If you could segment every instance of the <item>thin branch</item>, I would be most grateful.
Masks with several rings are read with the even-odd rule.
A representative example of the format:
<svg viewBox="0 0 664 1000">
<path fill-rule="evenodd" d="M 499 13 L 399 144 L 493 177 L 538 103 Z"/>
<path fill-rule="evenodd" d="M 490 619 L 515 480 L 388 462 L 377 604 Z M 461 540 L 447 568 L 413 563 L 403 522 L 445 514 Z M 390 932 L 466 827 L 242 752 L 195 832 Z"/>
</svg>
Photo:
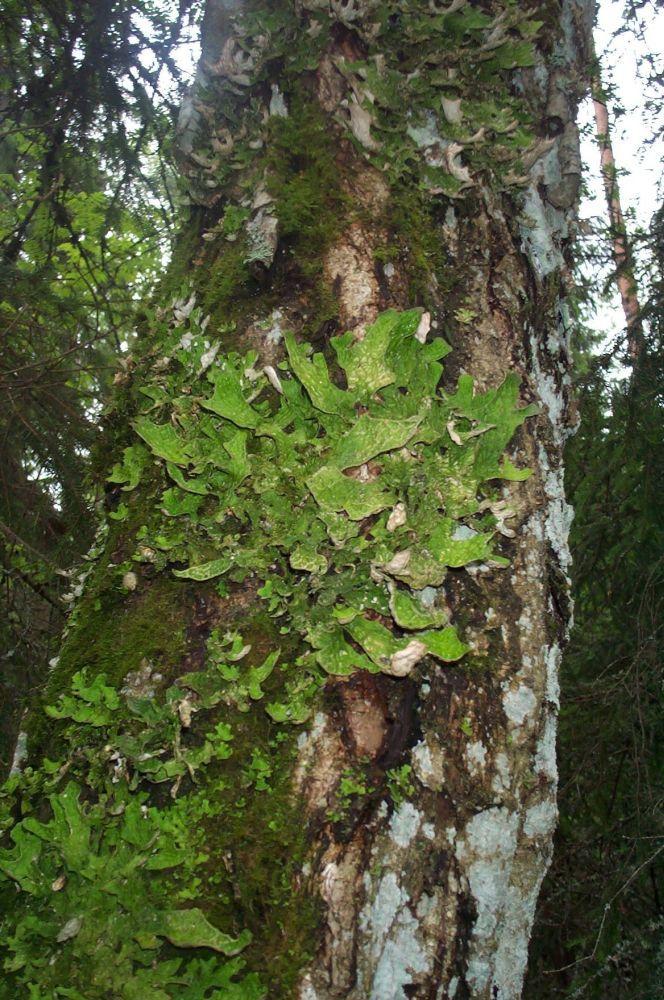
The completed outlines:
<svg viewBox="0 0 664 1000">
<path fill-rule="evenodd" d="M 579 965 L 592 960 L 596 955 L 605 924 L 612 905 L 637 876 L 640 872 L 654 861 L 656 857 L 664 851 L 664 842 L 653 854 L 634 870 L 630 876 L 605 905 L 593 948 L 591 953 L 562 967 L 550 970 L 545 970 L 545 974 L 550 975 L 566 971 Z"/>
</svg>

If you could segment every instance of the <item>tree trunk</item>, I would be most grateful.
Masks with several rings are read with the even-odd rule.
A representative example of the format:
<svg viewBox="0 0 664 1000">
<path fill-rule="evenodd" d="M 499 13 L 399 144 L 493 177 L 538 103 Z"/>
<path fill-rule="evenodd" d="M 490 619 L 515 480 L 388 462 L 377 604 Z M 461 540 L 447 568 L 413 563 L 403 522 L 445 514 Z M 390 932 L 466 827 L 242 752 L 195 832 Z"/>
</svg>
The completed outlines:
<svg viewBox="0 0 664 1000">
<path fill-rule="evenodd" d="M 59 662 L 30 724 L 31 767 L 10 786 L 14 846 L 0 854 L 0 869 L 14 884 L 5 930 L 10 989 L 79 988 L 81 996 L 373 998 L 519 998 L 536 898 L 548 865 L 556 816 L 555 740 L 559 661 L 569 619 L 567 533 L 570 516 L 563 492 L 562 447 L 570 427 L 567 329 L 563 293 L 564 256 L 581 177 L 575 116 L 593 5 L 568 1 L 521 6 L 319 0 L 247 6 L 207 0 L 199 76 L 179 119 L 179 149 L 193 210 L 155 309 L 146 311 L 141 348 L 119 377 L 118 401 L 106 420 L 106 443 L 117 459 L 107 497 L 110 518 L 74 592 L 77 602 Z M 328 359 L 311 362 L 301 345 L 308 340 Z"/>
<path fill-rule="evenodd" d="M 628 352 L 632 361 L 636 362 L 643 347 L 643 332 L 641 328 L 641 313 L 634 270 L 633 253 L 622 210 L 617 166 L 615 161 L 608 110 L 601 80 L 600 62 L 594 53 L 594 67 L 591 79 L 591 85 L 597 142 L 600 149 L 600 165 L 606 201 L 612 254 L 615 266 L 615 277 L 624 315 Z"/>
</svg>

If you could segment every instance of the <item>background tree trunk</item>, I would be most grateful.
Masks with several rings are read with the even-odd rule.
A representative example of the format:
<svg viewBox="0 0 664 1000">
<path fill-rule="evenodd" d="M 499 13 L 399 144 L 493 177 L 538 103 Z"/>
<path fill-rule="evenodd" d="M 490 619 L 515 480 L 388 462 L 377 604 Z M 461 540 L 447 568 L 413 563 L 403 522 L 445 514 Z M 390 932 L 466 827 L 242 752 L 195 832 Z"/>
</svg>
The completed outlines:
<svg viewBox="0 0 664 1000">
<path fill-rule="evenodd" d="M 600 149 L 600 163 L 609 223 L 609 233 L 616 273 L 615 278 L 624 314 L 628 353 L 635 363 L 643 346 L 643 332 L 641 328 L 641 313 L 634 271 L 633 253 L 628 235 L 621 204 L 618 169 L 614 157 L 608 109 L 602 84 L 600 63 L 595 53 L 591 83 L 597 143 Z"/>
<path fill-rule="evenodd" d="M 472 651 L 457 663 L 441 664 L 426 656 L 403 676 L 364 671 L 326 678 L 302 727 L 281 727 L 253 704 L 226 706 L 222 719 L 233 727 L 232 755 L 208 787 L 208 806 L 186 819 L 188 849 L 207 858 L 186 896 L 229 935 L 250 928 L 254 938 L 242 954 L 273 997 L 299 996 L 304 1000 L 423 997 L 515 998 L 520 995 L 536 898 L 549 862 L 556 812 L 555 739 L 559 660 L 569 621 L 567 533 L 570 517 L 563 490 L 562 447 L 572 422 L 567 397 L 569 356 L 564 301 L 564 255 L 581 179 L 575 114 L 587 52 L 592 4 L 534 2 L 527 10 L 494 4 L 381 3 L 358 0 L 244 6 L 207 0 L 199 76 L 179 120 L 179 149 L 193 207 L 163 291 L 162 311 L 146 321 L 142 352 L 120 377 L 119 401 L 107 420 L 107 439 L 118 451 L 137 442 L 127 422 L 145 404 L 145 389 L 157 407 L 174 354 L 164 355 L 165 331 L 195 315 L 189 293 L 195 289 L 209 346 L 258 353 L 253 366 L 277 380 L 285 330 L 325 351 L 331 336 L 349 330 L 357 343 L 385 309 L 426 308 L 417 336 L 446 337 L 452 347 L 442 386 L 451 392 L 460 372 L 472 374 L 478 392 L 500 385 L 510 372 L 520 376 L 520 401 L 541 407 L 514 437 L 508 456 L 533 471 L 528 481 L 504 483 L 503 497 L 513 514 L 498 547 L 510 566 L 483 559 L 449 572 L 433 598 L 447 609 Z M 212 580 L 176 579 L 154 542 L 149 513 L 166 481 L 163 463 L 151 466 L 131 492 L 126 455 L 108 504 L 121 507 L 83 591 L 44 703 L 52 706 L 80 668 L 126 691 L 153 694 L 165 682 L 202 669 L 214 635 L 239 631 L 256 666 L 281 642 L 292 661 L 309 649 L 266 616 L 260 573 L 218 588 Z M 186 803 L 189 776 L 178 764 L 198 703 L 180 690 L 171 798 Z M 31 727 L 32 761 L 61 752 L 60 729 L 50 732 L 36 709 Z M 133 772 L 126 744 L 110 761 L 121 784 Z M 183 954 L 197 943 L 157 930 Z M 89 725 L 61 701 L 58 716 Z M 173 413 L 187 413 L 185 389 Z M 143 433 L 155 456 L 167 455 Z"/>
</svg>

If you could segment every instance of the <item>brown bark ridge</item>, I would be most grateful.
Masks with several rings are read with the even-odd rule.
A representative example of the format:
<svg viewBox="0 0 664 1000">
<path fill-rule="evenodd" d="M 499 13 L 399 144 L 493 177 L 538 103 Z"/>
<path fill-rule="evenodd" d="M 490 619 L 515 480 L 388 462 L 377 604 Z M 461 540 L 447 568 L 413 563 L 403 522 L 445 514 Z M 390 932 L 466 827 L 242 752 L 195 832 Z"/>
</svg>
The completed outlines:
<svg viewBox="0 0 664 1000">
<path fill-rule="evenodd" d="M 456 366 L 473 374 L 481 389 L 495 384 L 510 370 L 523 378 L 523 399 L 541 404 L 541 416 L 521 431 L 512 455 L 534 471 L 527 483 L 505 487 L 505 497 L 515 514 L 505 546 L 513 562 L 506 573 L 479 566 L 468 581 L 454 573 L 444 587 L 447 603 L 464 611 L 477 656 L 473 669 L 462 664 L 421 670 L 418 680 L 365 676 L 329 681 L 323 703 L 300 741 L 295 780 L 308 824 L 309 858 L 304 871 L 310 890 L 322 900 L 322 924 L 317 930 L 315 957 L 300 979 L 300 1000 L 399 1000 L 403 998 L 519 998 L 537 895 L 549 863 L 556 818 L 556 722 L 559 664 L 570 616 L 567 591 L 569 510 L 563 490 L 562 446 L 572 424 L 569 406 L 569 357 L 561 275 L 581 177 L 575 109 L 588 45 L 591 4 L 565 2 L 532 8 L 548 24 L 533 66 L 513 73 L 509 89 L 523 93 L 537 130 L 521 164 L 520 187 L 508 193 L 479 174 L 473 175 L 445 148 L 451 171 L 468 191 L 442 201 L 433 233 L 452 279 L 444 290 L 433 272 L 423 295 L 434 332 L 444 329 L 453 346 Z M 366 51 L 380 5 L 360 2 L 303 3 L 304 11 L 326 10 L 337 22 L 309 92 L 338 142 L 336 162 L 345 201 L 353 206 L 322 254 L 322 272 L 338 304 L 335 324 L 358 334 L 384 307 L 413 305 L 404 261 L 411 245 L 392 266 L 379 263 L 377 252 L 390 234 L 390 185 L 368 156 L 378 143 L 349 81 L 348 64 Z M 385 768 L 406 759 L 413 767 L 414 793 L 394 808 L 383 801 L 364 802 L 341 832 L 327 819 L 341 773 L 361 761 Z M 280 310 L 294 324 L 301 317 L 296 288 L 282 298 Z M 223 29 L 217 44 L 229 54 L 228 36 Z M 449 300 L 459 307 L 454 321 Z"/>
</svg>

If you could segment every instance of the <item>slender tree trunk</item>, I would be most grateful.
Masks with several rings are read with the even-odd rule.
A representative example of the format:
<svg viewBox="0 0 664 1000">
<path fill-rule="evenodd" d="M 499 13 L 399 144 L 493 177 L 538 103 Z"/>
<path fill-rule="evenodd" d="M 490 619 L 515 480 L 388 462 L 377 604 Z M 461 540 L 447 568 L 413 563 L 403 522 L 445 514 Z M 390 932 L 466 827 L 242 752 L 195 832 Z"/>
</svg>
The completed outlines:
<svg viewBox="0 0 664 1000">
<path fill-rule="evenodd" d="M 599 64 L 595 55 L 595 68 L 591 78 L 591 85 L 597 141 L 600 149 L 600 163 L 609 221 L 612 253 L 616 271 L 616 281 L 625 318 L 628 352 L 634 362 L 642 350 L 643 332 L 641 326 L 641 315 L 636 283 L 632 250 L 622 210 L 618 177 L 611 136 L 610 124 L 604 91 L 602 86 Z"/>
<path fill-rule="evenodd" d="M 557 812 L 555 742 L 559 660 L 569 620 L 567 531 L 570 517 L 563 490 L 562 447 L 569 428 L 569 359 L 561 272 L 580 179 L 575 103 L 584 78 L 592 4 L 568 2 L 519 6 L 319 0 L 247 6 L 207 0 L 198 80 L 182 110 L 178 143 L 193 209 L 155 315 L 146 319 L 143 350 L 119 377 L 120 397 L 106 429 L 120 459 L 109 498 L 114 520 L 100 541 L 46 696 L 53 732 L 36 709 L 31 729 L 32 762 L 47 754 L 86 792 L 67 793 L 87 824 L 102 811 L 98 857 L 119 857 L 113 823 L 143 860 L 130 879 L 145 918 L 141 933 L 130 923 L 139 906 L 117 890 L 117 912 L 104 923 L 89 871 L 73 903 L 78 860 L 65 858 L 69 882 L 42 896 L 59 943 L 39 946 L 52 961 L 12 959 L 19 983 L 86 982 L 85 996 L 129 995 L 135 979 L 178 997 L 177 976 L 208 996 L 192 954 L 240 951 L 254 978 L 213 995 L 330 998 L 519 998 L 536 898 L 548 865 Z M 312 496 L 292 493 L 304 455 L 342 454 L 366 416 L 377 420 L 350 459 L 307 479 L 333 543 L 319 541 L 317 521 L 303 521 Z M 388 329 L 412 361 L 413 337 L 429 360 L 451 349 L 439 397 L 384 354 Z M 318 491 L 321 473 L 365 498 L 392 473 L 391 514 L 352 508 Z M 143 792 L 143 814 L 155 827 L 149 848 L 120 824 Z M 28 877 L 8 853 L 0 867 L 21 889 L 12 905 L 20 927 Z M 507 457 L 530 478 L 494 461 L 472 476 L 509 423 Z M 123 986 L 109 987 L 113 943 L 122 913 Z M 184 924 L 183 911 L 237 937 L 229 944 Z M 333 382 L 296 347 L 307 339 L 328 358 Z M 275 457 L 261 467 L 257 514 L 246 492 L 272 439 Z M 220 478 L 238 476 L 230 495 L 200 476 L 216 460 Z M 186 859 L 152 862 L 165 834 Z M 158 748 L 148 733 L 164 704 L 171 709 Z M 122 716 L 152 698 L 140 733 Z M 454 388 L 463 372 L 473 377 L 476 406 Z M 469 649 L 465 654 L 449 629 L 420 631 L 448 617 Z M 439 482 L 430 515 L 415 513 L 418 501 Z M 221 664 L 222 695 L 210 685 L 210 661 Z M 380 406 L 395 414 L 403 399 L 403 417 L 379 425 Z M 127 943 L 153 950 L 142 967 Z M 190 381 L 177 374 L 187 351 L 192 354 Z M 27 807 L 38 809 L 34 780 Z M 406 409 L 421 394 L 419 413 Z"/>
</svg>

